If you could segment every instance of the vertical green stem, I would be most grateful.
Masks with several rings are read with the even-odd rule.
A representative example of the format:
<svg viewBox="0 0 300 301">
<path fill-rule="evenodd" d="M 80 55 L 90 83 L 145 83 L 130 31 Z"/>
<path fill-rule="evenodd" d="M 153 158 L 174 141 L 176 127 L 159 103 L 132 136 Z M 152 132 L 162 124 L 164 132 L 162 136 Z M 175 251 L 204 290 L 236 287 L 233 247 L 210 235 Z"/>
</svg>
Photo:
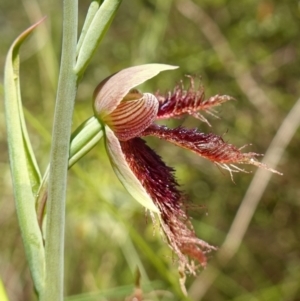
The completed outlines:
<svg viewBox="0 0 300 301">
<path fill-rule="evenodd" d="M 77 26 L 78 5 L 77 0 L 63 0 L 63 30 L 62 53 L 60 73 L 59 78 L 53 129 L 50 163 L 50 171 L 47 210 L 46 237 L 46 243 L 45 247 L 46 253 L 46 278 L 45 289 L 42 295 L 41 301 L 63 301 L 64 256 L 64 238 L 65 216 L 65 207 L 67 176 L 70 138 L 74 101 L 76 94 L 76 85 L 77 77 L 74 71 L 76 56 Z"/>
</svg>

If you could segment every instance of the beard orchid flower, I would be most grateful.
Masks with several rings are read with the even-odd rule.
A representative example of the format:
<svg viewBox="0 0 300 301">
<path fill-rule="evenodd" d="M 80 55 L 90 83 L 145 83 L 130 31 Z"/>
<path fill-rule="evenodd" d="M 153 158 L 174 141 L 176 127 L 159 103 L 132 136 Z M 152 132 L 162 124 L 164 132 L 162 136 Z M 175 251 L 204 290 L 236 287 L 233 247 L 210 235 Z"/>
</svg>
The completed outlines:
<svg viewBox="0 0 300 301">
<path fill-rule="evenodd" d="M 129 193 L 149 211 L 152 217 L 157 216 L 168 243 L 173 252 L 178 256 L 179 267 L 184 271 L 195 274 L 195 261 L 199 262 L 204 267 L 206 263 L 206 254 L 215 248 L 197 237 L 185 209 L 185 197 L 181 192 L 174 176 L 174 169 L 168 167 L 156 153 L 149 147 L 141 137 L 146 136 L 154 136 L 191 151 L 198 155 L 211 161 L 230 172 L 231 176 L 233 171 L 243 171 L 234 164 L 250 164 L 265 168 L 275 172 L 256 160 L 257 153 L 242 153 L 240 149 L 225 142 L 219 135 L 202 133 L 196 129 L 176 128 L 172 129 L 153 123 L 157 120 L 182 117 L 187 114 L 208 122 L 198 111 L 202 110 L 206 111 L 232 98 L 225 95 L 217 95 L 205 100 L 203 89 L 195 90 L 192 82 L 189 90 L 185 91 L 182 86 L 177 86 L 174 91 L 164 96 L 157 94 L 142 93 L 134 88 L 162 71 L 177 69 L 177 67 L 163 64 L 148 64 L 125 69 L 103 80 L 96 88 L 94 94 L 94 111 L 103 128 L 106 149 L 112 166 L 117 176 Z"/>
</svg>

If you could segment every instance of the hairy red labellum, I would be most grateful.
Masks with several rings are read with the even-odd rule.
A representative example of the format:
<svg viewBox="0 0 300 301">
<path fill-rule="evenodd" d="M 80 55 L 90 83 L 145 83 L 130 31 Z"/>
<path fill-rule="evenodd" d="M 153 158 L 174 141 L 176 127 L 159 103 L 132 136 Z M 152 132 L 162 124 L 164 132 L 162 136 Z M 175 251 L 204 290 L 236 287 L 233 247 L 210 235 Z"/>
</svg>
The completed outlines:
<svg viewBox="0 0 300 301">
<path fill-rule="evenodd" d="M 203 157 L 208 159 L 211 161 L 221 163 L 246 163 L 251 164 L 250 159 L 255 157 L 258 154 L 252 153 L 241 153 L 241 151 L 233 145 L 225 142 L 222 137 L 211 133 L 208 134 L 200 132 L 196 129 L 188 129 L 180 127 L 174 129 L 170 129 L 165 126 L 161 126 L 153 124 L 145 130 L 142 134 L 144 136 L 148 135 L 155 136 L 192 151 Z"/>
<path fill-rule="evenodd" d="M 121 147 L 127 162 L 136 176 L 140 181 L 159 209 L 161 214 L 161 226 L 168 240 L 169 245 L 178 257 L 180 266 L 191 273 L 195 274 L 195 267 L 188 258 L 198 260 L 204 267 L 206 263 L 206 258 L 205 253 L 213 249 L 213 247 L 196 237 L 193 227 L 186 213 L 183 209 L 183 204 L 184 198 L 178 188 L 178 184 L 174 176 L 174 170 L 166 165 L 154 151 L 146 145 L 145 141 L 139 138 L 135 138 L 130 140 L 120 142 Z"/>
<path fill-rule="evenodd" d="M 190 86 L 188 90 L 184 90 L 183 84 L 182 83 L 176 86 L 172 93 L 170 92 L 163 96 L 157 93 L 156 96 L 159 101 L 159 108 L 157 116 L 157 119 L 180 118 L 187 114 L 197 118 L 205 122 L 210 125 L 206 118 L 198 112 L 202 110 L 214 115 L 210 110 L 214 107 L 234 98 L 226 95 L 216 95 L 205 100 L 204 88 L 201 86 L 196 90 L 194 86 L 194 79 L 190 76 Z"/>
<path fill-rule="evenodd" d="M 201 85 L 197 90 L 194 86 L 194 79 L 190 76 L 190 86 L 186 91 L 182 83 L 176 86 L 174 90 L 163 96 L 158 93 L 154 95 L 146 93 L 144 94 L 133 88 L 162 71 L 175 69 L 175 66 L 156 64 L 150 64 L 125 69 L 102 81 L 96 89 L 94 95 L 94 112 L 104 126 L 107 151 L 116 174 L 126 189 L 130 192 L 132 196 L 150 211 L 152 215 L 158 214 L 161 227 L 173 252 L 178 256 L 180 271 L 195 274 L 196 268 L 193 260 L 199 262 L 202 266 L 206 265 L 206 253 L 216 249 L 195 236 L 195 232 L 186 211 L 185 198 L 179 190 L 179 186 L 174 176 L 174 169 L 168 167 L 156 153 L 139 137 L 152 135 L 170 142 L 183 148 L 187 149 L 229 171 L 232 178 L 232 172 L 245 171 L 233 164 L 250 164 L 279 173 L 254 159 L 259 155 L 252 152 L 242 154 L 241 149 L 225 142 L 222 137 L 211 133 L 202 133 L 195 129 L 176 128 L 172 129 L 154 124 L 155 119 L 181 118 L 185 115 L 190 115 L 210 124 L 198 111 L 205 111 L 213 115 L 212 108 L 234 98 L 226 95 L 218 95 L 205 99 L 204 89 Z"/>
<path fill-rule="evenodd" d="M 210 133 L 208 134 L 199 132 L 197 129 L 188 129 L 180 127 L 174 129 L 170 129 L 165 126 L 161 126 L 153 124 L 140 134 L 143 136 L 147 136 L 149 135 L 158 137 L 174 144 L 192 151 L 197 154 L 213 162 L 222 168 L 229 171 L 233 180 L 232 172 L 247 172 L 233 164 L 249 164 L 257 166 L 278 174 L 280 173 L 272 169 L 255 159 L 255 158 L 260 155 L 253 152 L 246 153 L 242 153 L 240 148 L 238 148 L 231 144 L 226 143 L 222 138 L 223 137 Z"/>
</svg>

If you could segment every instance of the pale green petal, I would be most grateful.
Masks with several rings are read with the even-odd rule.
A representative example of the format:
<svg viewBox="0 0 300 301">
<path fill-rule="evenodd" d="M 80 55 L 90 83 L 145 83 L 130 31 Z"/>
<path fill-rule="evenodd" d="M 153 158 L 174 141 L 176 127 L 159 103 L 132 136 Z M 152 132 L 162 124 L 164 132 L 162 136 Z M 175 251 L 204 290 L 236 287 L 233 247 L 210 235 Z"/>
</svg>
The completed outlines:
<svg viewBox="0 0 300 301">
<path fill-rule="evenodd" d="M 156 207 L 151 198 L 137 177 L 135 176 L 127 162 L 121 148 L 119 141 L 112 130 L 107 126 L 105 126 L 105 143 L 107 152 L 113 168 L 117 176 L 123 185 L 130 194 L 141 204 L 146 208 L 153 212 L 159 213 L 159 209 Z"/>
<path fill-rule="evenodd" d="M 177 66 L 168 65 L 162 64 L 147 64 L 124 69 L 108 78 L 107 78 L 100 83 L 95 90 L 94 95 L 94 110 L 96 115 L 102 117 L 102 118 L 113 112 L 118 105 L 131 89 L 141 84 L 151 78 L 157 75 L 160 71 L 171 70 L 178 68 Z"/>
</svg>

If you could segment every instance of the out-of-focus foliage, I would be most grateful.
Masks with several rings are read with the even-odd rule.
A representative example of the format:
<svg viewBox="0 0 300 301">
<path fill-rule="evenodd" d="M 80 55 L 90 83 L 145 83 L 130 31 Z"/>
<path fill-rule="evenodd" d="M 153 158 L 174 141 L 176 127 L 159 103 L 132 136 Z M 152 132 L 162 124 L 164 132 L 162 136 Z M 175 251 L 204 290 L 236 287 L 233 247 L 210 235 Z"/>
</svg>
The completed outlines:
<svg viewBox="0 0 300 301">
<path fill-rule="evenodd" d="M 163 73 L 143 86 L 145 92 L 165 91 L 172 88 L 186 73 L 199 75 L 208 95 L 228 94 L 237 99 L 218 108 L 219 120 L 208 115 L 213 131 L 205 124 L 191 118 L 168 123 L 172 126 L 198 127 L 205 132 L 220 133 L 228 141 L 237 145 L 252 143 L 251 150 L 264 154 L 281 123 L 300 95 L 300 1 L 200 0 L 194 1 L 219 29 L 235 56 L 234 66 L 216 54 L 221 50 L 208 40 L 202 23 L 186 18 L 178 9 L 178 1 L 124 0 L 113 24 L 80 84 L 74 116 L 74 129 L 83 121 L 92 115 L 91 98 L 94 87 L 106 76 L 123 68 L 137 64 L 155 62 L 180 65 L 179 71 Z M 153 226 L 138 203 L 134 202 L 119 183 L 112 171 L 101 143 L 69 171 L 66 229 L 65 272 L 66 294 L 72 300 L 123 300 L 133 292 L 136 266 L 140 268 L 142 285 L 146 282 L 145 297 L 149 300 L 179 300 L 176 265 L 172 260 L 172 255 L 156 229 L 153 236 Z M 285 176 L 273 176 L 262 198 L 239 250 L 207 292 L 203 300 L 300 300 L 300 203 L 299 144 L 300 134 L 299 129 L 285 152 L 278 168 Z M 29 130 L 41 169 L 45 170 L 49 157 L 50 141 L 61 40 L 61 5 L 59 1 L 12 0 L 1 1 L 0 18 L 1 31 L 0 64 L 2 68 L 7 50 L 16 36 L 43 15 L 47 15 L 46 28 L 38 30 L 21 52 L 21 77 L 22 93 Z M 192 203 L 190 211 L 198 236 L 219 247 L 224 240 L 251 179 L 251 174 L 234 174 L 234 184 L 228 175 L 210 163 L 182 150 L 150 138 L 149 142 L 170 165 L 176 167 L 178 179 Z M 35 300 L 15 214 L 8 160 L 2 100 L 0 106 L 0 160 L 1 172 L 0 225 L 2 233 L 0 240 L 0 273 L 10 300 Z M 256 87 L 261 89 L 269 104 L 254 105 L 255 99 L 248 99 L 253 85 L 240 87 L 240 75 L 249 73 Z M 82 25 L 90 1 L 80 1 L 79 13 Z M 193 283 L 193 277 L 187 279 L 187 287 Z"/>
</svg>

